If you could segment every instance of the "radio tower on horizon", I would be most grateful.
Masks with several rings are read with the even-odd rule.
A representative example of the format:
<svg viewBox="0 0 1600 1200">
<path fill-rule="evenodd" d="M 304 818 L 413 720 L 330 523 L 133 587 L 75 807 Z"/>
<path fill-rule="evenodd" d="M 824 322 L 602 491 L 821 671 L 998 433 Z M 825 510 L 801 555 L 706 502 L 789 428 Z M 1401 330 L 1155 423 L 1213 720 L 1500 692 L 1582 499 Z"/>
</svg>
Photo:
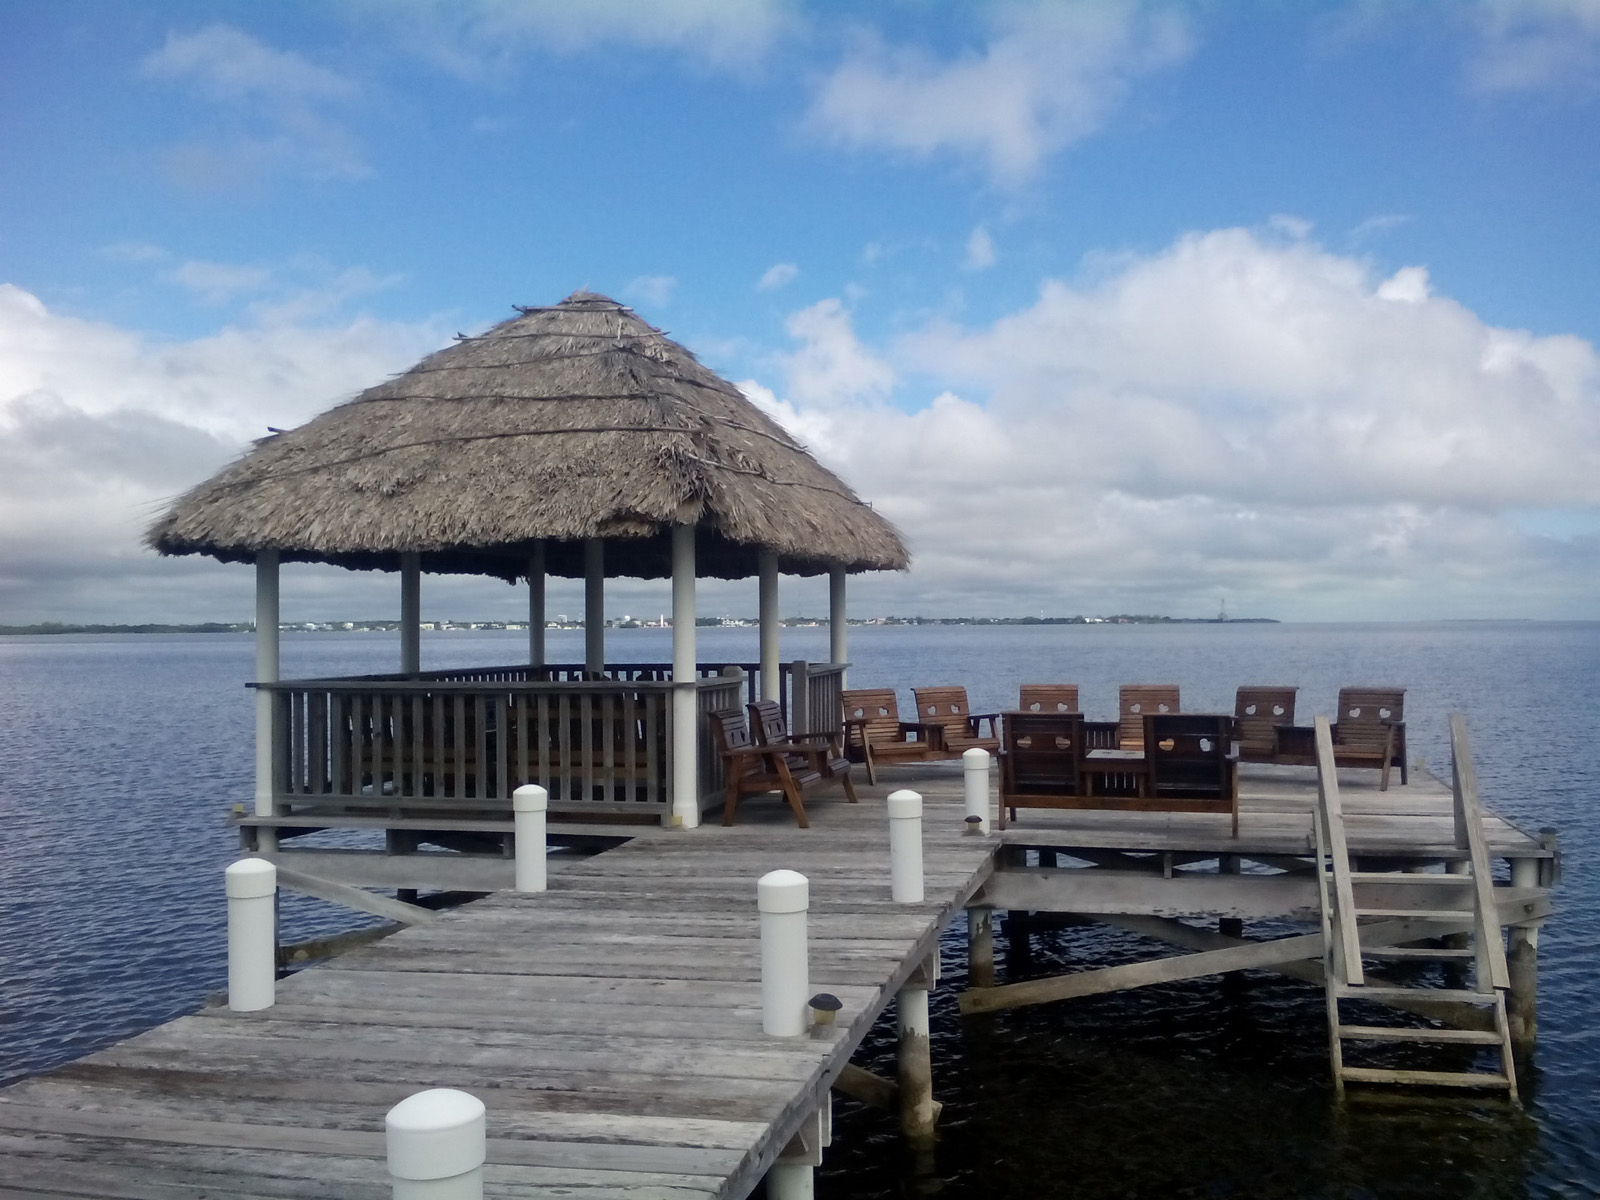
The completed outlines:
<svg viewBox="0 0 1600 1200">
<path fill-rule="evenodd" d="M 1226 622 L 1230 619 L 1227 612 L 1226 605 L 1226 598 L 1224 594 L 1221 601 L 1221 605 L 1217 619 L 1220 622 Z"/>
</svg>

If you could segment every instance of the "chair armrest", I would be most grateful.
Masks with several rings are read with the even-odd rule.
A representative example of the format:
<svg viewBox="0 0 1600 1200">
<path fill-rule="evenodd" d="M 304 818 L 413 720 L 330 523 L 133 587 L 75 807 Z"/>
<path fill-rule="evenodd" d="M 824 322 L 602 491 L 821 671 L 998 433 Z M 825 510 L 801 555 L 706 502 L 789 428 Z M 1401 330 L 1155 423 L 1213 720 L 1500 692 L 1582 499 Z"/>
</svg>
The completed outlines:
<svg viewBox="0 0 1600 1200">
<path fill-rule="evenodd" d="M 899 727 L 902 734 L 911 733 L 917 733 L 932 747 L 944 749 L 945 728 L 944 724 L 934 723 L 900 722 Z"/>
<path fill-rule="evenodd" d="M 987 721 L 989 725 L 989 736 L 998 737 L 998 725 L 1000 714 L 996 713 L 985 713 L 983 714 L 969 714 L 968 719 L 969 731 L 974 736 L 980 736 L 979 727 L 981 723 Z"/>
</svg>

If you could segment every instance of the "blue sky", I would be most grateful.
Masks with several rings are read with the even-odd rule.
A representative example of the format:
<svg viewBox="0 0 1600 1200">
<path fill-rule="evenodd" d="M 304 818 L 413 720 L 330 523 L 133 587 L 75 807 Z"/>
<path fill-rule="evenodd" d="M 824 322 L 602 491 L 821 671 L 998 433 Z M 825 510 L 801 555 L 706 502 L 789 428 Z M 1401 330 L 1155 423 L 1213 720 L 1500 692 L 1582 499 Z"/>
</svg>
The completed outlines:
<svg viewBox="0 0 1600 1200">
<path fill-rule="evenodd" d="M 151 512 L 272 426 L 292 426 L 464 332 L 587 287 L 627 300 L 767 407 L 909 534 L 914 570 L 859 581 L 857 612 L 989 613 L 1229 610 L 1290 618 L 1595 617 L 1600 507 L 1600 0 L 1425 3 L 860 5 L 684 0 L 680 3 L 6 3 L 0 19 L 0 619 L 226 619 L 248 615 L 248 570 L 153 558 L 136 541 Z M 312 619 L 392 609 L 392 580 L 306 570 L 287 578 L 286 613 Z M 508 588 L 457 582 L 431 584 L 438 616 L 510 615 L 520 602 Z M 706 611 L 753 610 L 753 587 L 708 587 Z M 652 586 L 622 585 L 616 607 L 658 608 Z M 822 607 L 798 585 L 784 607 Z"/>
</svg>

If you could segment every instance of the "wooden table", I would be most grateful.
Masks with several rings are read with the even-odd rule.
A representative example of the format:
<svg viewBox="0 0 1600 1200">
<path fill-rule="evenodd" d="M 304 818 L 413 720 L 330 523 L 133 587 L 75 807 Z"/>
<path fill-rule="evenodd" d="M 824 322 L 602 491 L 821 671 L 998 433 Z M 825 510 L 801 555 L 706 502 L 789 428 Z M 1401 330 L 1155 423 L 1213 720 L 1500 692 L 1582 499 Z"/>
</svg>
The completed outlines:
<svg viewBox="0 0 1600 1200">
<path fill-rule="evenodd" d="M 1149 764 L 1143 751 L 1106 748 L 1089 749 L 1085 755 L 1085 779 L 1086 795 L 1091 797 L 1097 794 L 1096 782 L 1111 776 L 1131 778 L 1134 795 L 1142 798 L 1146 795 L 1149 776 Z"/>
</svg>

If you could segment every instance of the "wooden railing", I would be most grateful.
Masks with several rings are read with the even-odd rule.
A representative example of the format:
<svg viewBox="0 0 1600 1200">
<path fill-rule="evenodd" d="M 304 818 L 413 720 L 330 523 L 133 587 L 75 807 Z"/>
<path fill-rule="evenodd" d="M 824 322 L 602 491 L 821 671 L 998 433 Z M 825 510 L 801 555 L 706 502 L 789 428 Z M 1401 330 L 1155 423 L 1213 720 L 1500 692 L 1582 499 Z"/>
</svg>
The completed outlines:
<svg viewBox="0 0 1600 1200">
<path fill-rule="evenodd" d="M 283 815 L 358 811 L 407 815 L 430 813 L 506 815 L 514 788 L 529 782 L 548 789 L 552 810 L 663 813 L 670 809 L 672 683 L 329 679 L 260 684 L 275 696 L 274 804 Z M 713 677 L 695 683 L 699 712 L 739 704 L 743 680 Z M 721 764 L 703 730 L 699 772 L 701 807 L 717 801 L 723 788 Z"/>
<path fill-rule="evenodd" d="M 609 664 L 603 679 L 590 679 L 581 665 L 475 667 L 431 672 L 288 681 L 256 685 L 274 695 L 273 795 L 279 815 L 506 816 L 515 787 L 532 782 L 548 789 L 552 811 L 664 814 L 671 809 L 673 684 L 669 664 Z M 738 705 L 761 695 L 758 664 L 699 664 L 696 683 L 699 795 L 702 809 L 719 803 L 726 781 L 705 714 Z M 837 731 L 844 664 L 783 663 L 780 697 L 792 727 L 801 732 Z"/>
</svg>

